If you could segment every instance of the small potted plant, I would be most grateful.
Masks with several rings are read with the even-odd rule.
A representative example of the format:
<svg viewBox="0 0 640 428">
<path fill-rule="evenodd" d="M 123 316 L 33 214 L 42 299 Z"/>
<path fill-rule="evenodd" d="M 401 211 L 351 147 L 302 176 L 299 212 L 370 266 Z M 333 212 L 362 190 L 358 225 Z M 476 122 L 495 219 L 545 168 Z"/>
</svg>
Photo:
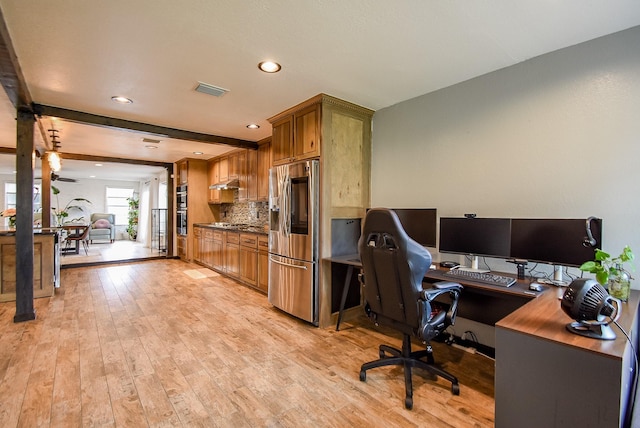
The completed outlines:
<svg viewBox="0 0 640 428">
<path fill-rule="evenodd" d="M 621 254 L 617 257 L 613 257 L 608 253 L 599 249 L 595 249 L 595 256 L 593 261 L 587 261 L 580 266 L 580 270 L 595 274 L 596 280 L 603 286 L 608 288 L 610 295 L 623 301 L 627 301 L 629 296 L 631 276 L 628 271 L 624 269 L 624 263 L 628 263 L 633 270 L 631 263 L 634 258 L 634 254 L 629 246 L 625 246 Z"/>
</svg>

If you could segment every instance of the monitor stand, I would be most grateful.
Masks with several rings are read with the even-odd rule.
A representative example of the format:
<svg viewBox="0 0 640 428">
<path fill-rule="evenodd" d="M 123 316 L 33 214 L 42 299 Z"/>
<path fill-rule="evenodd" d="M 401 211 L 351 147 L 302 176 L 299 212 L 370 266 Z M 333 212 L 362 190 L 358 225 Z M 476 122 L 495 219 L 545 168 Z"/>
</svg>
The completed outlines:
<svg viewBox="0 0 640 428">
<path fill-rule="evenodd" d="M 563 280 L 563 270 L 561 265 L 554 265 L 554 285 L 559 286 L 566 286 L 570 283 L 567 281 Z"/>
<path fill-rule="evenodd" d="M 469 271 L 481 273 L 488 273 L 491 271 L 484 269 L 479 269 L 478 258 L 478 256 L 471 256 L 472 260 L 471 267 L 465 267 L 461 266 L 456 269 L 464 271 Z"/>
</svg>

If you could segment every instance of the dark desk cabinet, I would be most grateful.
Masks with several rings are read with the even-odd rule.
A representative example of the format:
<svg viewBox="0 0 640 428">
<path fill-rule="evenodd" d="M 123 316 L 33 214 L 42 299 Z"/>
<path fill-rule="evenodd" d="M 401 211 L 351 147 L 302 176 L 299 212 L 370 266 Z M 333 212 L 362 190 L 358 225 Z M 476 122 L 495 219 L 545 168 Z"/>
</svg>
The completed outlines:
<svg viewBox="0 0 640 428">
<path fill-rule="evenodd" d="M 583 337 L 566 331 L 565 325 L 572 321 L 561 309 L 558 298 L 565 289 L 552 290 L 496 323 L 495 422 L 496 428 L 578 427 L 621 427 L 629 404 L 634 366 L 633 351 L 626 338 L 617 327 L 612 326 L 618 338 L 611 342 Z M 629 334 L 637 350 L 638 307 L 640 292 L 633 290 L 629 302 L 623 304 L 623 312 L 618 322 Z"/>
</svg>

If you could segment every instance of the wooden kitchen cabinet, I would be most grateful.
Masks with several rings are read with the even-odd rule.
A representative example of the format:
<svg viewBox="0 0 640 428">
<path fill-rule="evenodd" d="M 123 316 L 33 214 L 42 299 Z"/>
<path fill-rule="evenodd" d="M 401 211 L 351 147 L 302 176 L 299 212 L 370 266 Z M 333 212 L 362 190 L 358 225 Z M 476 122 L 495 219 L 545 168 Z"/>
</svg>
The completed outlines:
<svg viewBox="0 0 640 428">
<path fill-rule="evenodd" d="M 294 114 L 295 123 L 293 149 L 294 156 L 296 161 L 317 157 L 320 155 L 319 147 L 320 131 L 319 133 L 320 113 L 320 105 L 316 104 L 308 107 Z"/>
<path fill-rule="evenodd" d="M 265 293 L 268 293 L 268 282 L 269 278 L 268 267 L 268 237 L 260 235 L 258 238 L 258 254 L 257 267 L 258 271 L 257 276 L 257 283 L 256 285 L 259 290 Z"/>
<path fill-rule="evenodd" d="M 224 232 L 218 230 L 214 230 L 212 234 L 211 253 L 211 267 L 216 270 L 222 272 L 224 271 Z"/>
<path fill-rule="evenodd" d="M 242 169 L 241 162 L 241 158 L 247 150 L 245 149 L 232 152 L 227 156 L 228 162 L 228 180 L 238 179 L 239 181 L 241 175 Z"/>
<path fill-rule="evenodd" d="M 257 183 L 256 201 L 267 201 L 269 194 L 269 170 L 271 167 L 271 137 L 258 142 L 257 159 L 257 171 L 256 175 Z"/>
<path fill-rule="evenodd" d="M 208 189 L 208 203 L 212 204 L 233 203 L 234 199 L 233 190 L 229 189 L 228 190 Z M 216 158 L 208 161 L 208 185 L 216 184 L 222 181 L 220 177 L 221 158 Z M 224 162 L 228 165 L 228 159 Z"/>
<path fill-rule="evenodd" d="M 211 269 L 213 266 L 212 258 L 213 246 L 213 230 L 207 228 L 203 228 L 203 238 L 202 253 L 201 255 L 203 264 Z"/>
<path fill-rule="evenodd" d="M 179 258 L 183 259 L 183 260 L 187 258 L 187 236 L 179 235 L 178 235 L 176 239 L 177 250 L 177 254 Z"/>
<path fill-rule="evenodd" d="M 226 238 L 225 241 L 226 242 L 224 254 L 225 273 L 229 276 L 236 278 L 239 278 L 240 263 L 239 232 L 225 231 Z"/>
<path fill-rule="evenodd" d="M 207 170 L 208 184 L 210 185 L 218 183 L 220 181 L 219 176 L 219 163 L 220 163 L 218 159 L 214 159 L 207 162 Z M 208 203 L 219 203 L 219 198 L 220 190 L 212 189 L 208 189 Z"/>
<path fill-rule="evenodd" d="M 258 201 L 258 181 L 257 154 L 257 150 L 247 150 L 246 169 L 247 201 Z"/>
<path fill-rule="evenodd" d="M 293 133 L 293 115 L 287 115 L 287 116 L 280 118 L 272 123 L 272 139 L 271 143 L 272 149 L 272 159 L 273 165 L 278 165 L 288 163 L 292 157 Z"/>
<path fill-rule="evenodd" d="M 188 184 L 188 162 L 187 160 L 184 160 L 177 162 L 178 176 L 178 180 L 179 184 L 183 185 L 184 184 Z"/>
<path fill-rule="evenodd" d="M 240 201 L 248 201 L 248 180 L 247 157 L 247 150 L 243 150 L 237 154 L 237 164 L 239 180 L 238 199 Z"/>
<path fill-rule="evenodd" d="M 240 279 L 249 285 L 254 286 L 258 285 L 257 284 L 258 247 L 257 249 L 258 236 L 254 234 L 240 233 L 239 271 Z"/>
<path fill-rule="evenodd" d="M 218 174 L 218 181 L 216 182 L 224 182 L 229 181 L 229 161 L 228 156 L 225 156 L 218 158 L 219 167 Z"/>
<path fill-rule="evenodd" d="M 185 158 L 176 163 L 180 176 L 181 186 L 186 185 L 187 198 L 186 215 L 187 220 L 186 225 L 186 234 L 182 235 L 178 235 L 177 244 L 177 253 L 180 258 L 187 261 L 193 260 L 194 254 L 198 249 L 194 247 L 194 225 L 200 223 L 209 223 L 215 220 L 213 212 L 205 198 L 209 190 L 208 164 L 206 160 L 200 159 Z M 186 179 L 181 178 L 183 174 L 186 174 Z"/>
<path fill-rule="evenodd" d="M 193 261 L 204 265 L 203 256 L 202 258 L 204 243 L 204 235 L 203 231 L 201 227 L 194 227 L 193 232 Z"/>
<path fill-rule="evenodd" d="M 314 158 L 320 156 L 320 134 L 321 104 L 313 104 L 292 112 L 288 111 L 282 114 L 270 119 L 273 128 L 271 141 L 272 159 L 273 165 L 279 165 Z"/>
</svg>

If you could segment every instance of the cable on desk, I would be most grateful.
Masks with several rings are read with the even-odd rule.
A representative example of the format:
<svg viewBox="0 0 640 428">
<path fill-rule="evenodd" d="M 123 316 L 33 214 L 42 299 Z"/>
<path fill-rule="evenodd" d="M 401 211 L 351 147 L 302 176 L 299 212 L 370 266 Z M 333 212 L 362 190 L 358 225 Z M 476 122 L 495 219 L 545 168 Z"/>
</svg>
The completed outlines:
<svg viewBox="0 0 640 428">
<path fill-rule="evenodd" d="M 631 427 L 632 420 L 635 403 L 638 381 L 638 356 L 634 346 L 629 336 L 625 330 L 621 327 L 617 321 L 613 321 L 614 323 L 620 330 L 625 336 L 627 340 L 631 347 L 634 357 L 634 362 L 635 364 L 633 372 L 633 379 L 629 399 L 625 413 L 624 418 L 623 427 Z"/>
</svg>

